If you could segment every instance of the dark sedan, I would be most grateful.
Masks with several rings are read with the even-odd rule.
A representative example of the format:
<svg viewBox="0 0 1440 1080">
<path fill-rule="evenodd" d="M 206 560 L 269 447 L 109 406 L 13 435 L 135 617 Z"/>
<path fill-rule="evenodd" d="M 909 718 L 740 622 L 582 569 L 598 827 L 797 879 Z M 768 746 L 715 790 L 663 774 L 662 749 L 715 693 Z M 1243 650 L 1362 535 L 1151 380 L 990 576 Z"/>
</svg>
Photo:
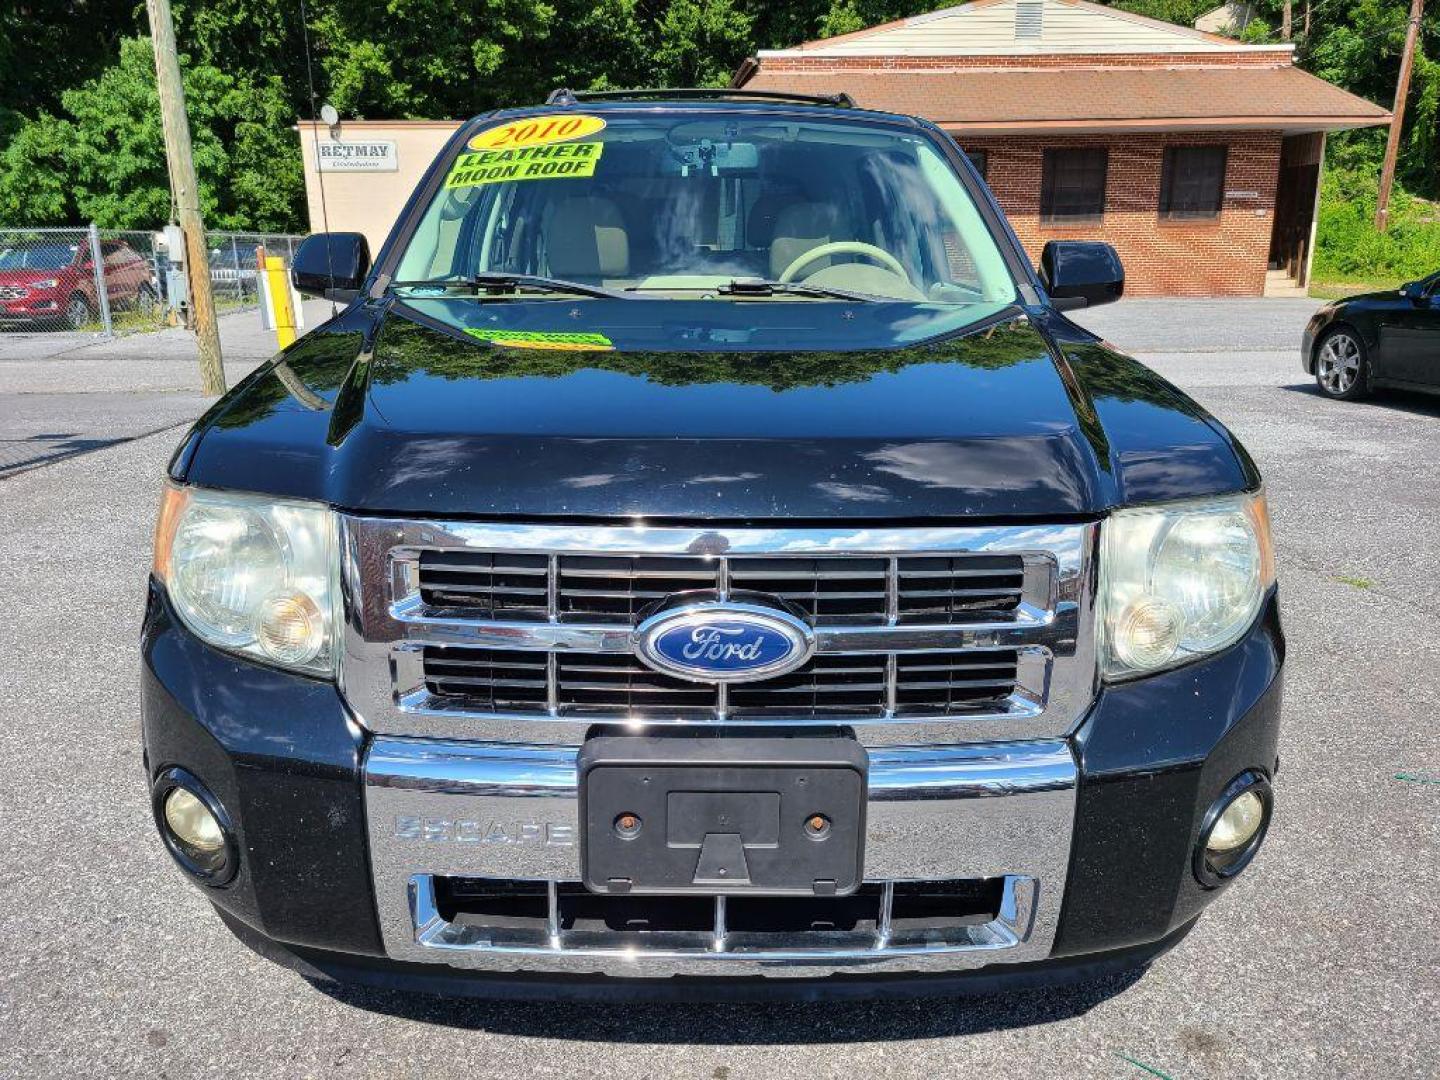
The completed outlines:
<svg viewBox="0 0 1440 1080">
<path fill-rule="evenodd" d="M 1322 394 L 1340 400 L 1359 400 L 1377 388 L 1390 387 L 1440 393 L 1440 272 L 1422 280 L 1409 283 L 1396 290 L 1364 294 L 1325 305 L 1311 318 L 1301 341 L 1305 373 L 1313 375 Z"/>
</svg>

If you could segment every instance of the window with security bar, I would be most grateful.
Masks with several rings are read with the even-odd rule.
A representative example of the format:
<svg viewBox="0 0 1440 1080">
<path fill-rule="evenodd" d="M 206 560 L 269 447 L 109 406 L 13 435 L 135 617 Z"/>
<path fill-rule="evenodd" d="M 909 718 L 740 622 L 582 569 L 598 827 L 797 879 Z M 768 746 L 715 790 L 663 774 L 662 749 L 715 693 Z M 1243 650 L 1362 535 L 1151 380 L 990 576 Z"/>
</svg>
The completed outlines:
<svg viewBox="0 0 1440 1080">
<path fill-rule="evenodd" d="M 1159 210 L 1161 218 L 1177 220 L 1200 220 L 1217 218 L 1222 209 L 1228 149 L 1223 146 L 1175 146 L 1165 148 Z"/>
<path fill-rule="evenodd" d="M 1108 165 L 1108 150 L 1093 148 L 1050 148 L 1043 152 L 1041 219 L 1045 223 L 1076 224 L 1099 222 L 1103 219 Z"/>
</svg>

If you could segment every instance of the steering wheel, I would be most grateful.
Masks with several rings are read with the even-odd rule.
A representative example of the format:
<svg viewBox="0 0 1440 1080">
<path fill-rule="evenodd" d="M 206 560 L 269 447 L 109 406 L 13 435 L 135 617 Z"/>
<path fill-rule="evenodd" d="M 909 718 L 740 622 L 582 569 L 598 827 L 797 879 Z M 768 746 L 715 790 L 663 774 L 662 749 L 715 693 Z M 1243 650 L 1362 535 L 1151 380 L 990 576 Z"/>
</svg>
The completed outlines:
<svg viewBox="0 0 1440 1080">
<path fill-rule="evenodd" d="M 845 254 L 859 255 L 874 260 L 909 282 L 909 275 L 901 263 L 890 253 L 874 245 L 851 241 L 827 242 L 802 253 L 787 266 L 777 279 L 782 283 L 792 282 L 800 269 L 819 259 L 832 255 Z"/>
</svg>

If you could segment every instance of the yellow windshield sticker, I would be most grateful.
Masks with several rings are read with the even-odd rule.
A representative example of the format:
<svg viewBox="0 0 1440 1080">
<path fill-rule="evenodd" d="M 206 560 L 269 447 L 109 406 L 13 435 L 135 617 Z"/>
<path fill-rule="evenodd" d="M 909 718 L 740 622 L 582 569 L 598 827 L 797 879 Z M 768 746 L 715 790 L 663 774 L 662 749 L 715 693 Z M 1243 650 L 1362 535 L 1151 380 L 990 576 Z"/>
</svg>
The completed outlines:
<svg viewBox="0 0 1440 1080">
<path fill-rule="evenodd" d="M 606 122 L 603 118 L 591 115 L 564 115 L 522 119 L 482 132 L 469 140 L 468 148 L 475 151 L 494 149 L 517 149 L 523 147 L 571 141 L 595 134 L 605 128 Z"/>
<path fill-rule="evenodd" d="M 609 351 L 614 349 L 613 343 L 604 334 L 585 332 L 559 332 L 512 330 L 499 330 L 468 328 L 466 334 L 504 347 L 559 351 Z"/>
<path fill-rule="evenodd" d="M 462 154 L 456 161 L 445 181 L 446 189 L 460 188 L 500 182 L 592 177 L 603 152 L 603 142 L 561 143 L 502 150 L 488 150 Z"/>
</svg>

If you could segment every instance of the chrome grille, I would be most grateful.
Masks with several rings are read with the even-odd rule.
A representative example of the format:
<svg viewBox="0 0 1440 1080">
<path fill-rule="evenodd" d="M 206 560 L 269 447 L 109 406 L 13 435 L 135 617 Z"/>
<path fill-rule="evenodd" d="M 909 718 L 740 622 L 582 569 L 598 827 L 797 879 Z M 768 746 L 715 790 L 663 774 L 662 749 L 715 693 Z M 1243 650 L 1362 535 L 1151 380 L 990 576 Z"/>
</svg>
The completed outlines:
<svg viewBox="0 0 1440 1080">
<path fill-rule="evenodd" d="M 976 651 L 921 653 L 896 656 L 894 677 L 895 687 L 894 707 L 897 712 L 924 711 L 945 714 L 994 706 L 1008 698 L 1015 690 L 1019 658 L 1017 650 Z"/>
<path fill-rule="evenodd" d="M 344 519 L 343 586 L 348 607 L 340 684 L 358 719 L 373 731 L 391 735 L 518 742 L 578 742 L 595 724 L 699 724 L 733 722 L 850 725 L 866 744 L 1051 739 L 1069 733 L 1093 698 L 1095 679 L 1090 586 L 1097 529 L 1094 524 L 890 528 L 874 524 L 832 529 L 524 525 L 348 518 Z M 669 596 L 698 591 L 729 598 L 757 593 L 784 601 L 814 626 L 814 654 L 803 668 L 774 678 L 724 687 L 679 680 L 653 671 L 636 656 L 634 626 Z"/>
<path fill-rule="evenodd" d="M 593 621 L 632 624 L 638 621 L 642 610 L 677 592 L 715 588 L 718 565 L 714 559 L 605 556 L 563 556 L 558 557 L 557 610 L 561 621 Z"/>
<path fill-rule="evenodd" d="M 547 619 L 549 607 L 549 559 L 543 556 L 479 553 L 464 551 L 426 551 L 421 554 L 418 564 L 418 582 L 421 597 L 427 605 L 483 614 L 492 618 Z"/>
<path fill-rule="evenodd" d="M 951 622 L 1012 611 L 1020 604 L 1024 583 L 1024 565 L 1018 556 L 965 555 L 961 556 L 898 559 L 897 612 L 899 622 Z"/>
<path fill-rule="evenodd" d="M 887 615 L 890 560 L 881 558 L 767 558 L 731 559 L 729 567 L 730 589 L 758 592 L 778 597 L 798 608 L 816 624 L 883 622 Z"/>
<path fill-rule="evenodd" d="M 499 711 L 547 708 L 549 661 L 546 654 L 512 650 L 456 648 L 426 648 L 423 661 L 425 684 L 429 692 L 440 697 L 462 701 L 471 708 Z"/>
<path fill-rule="evenodd" d="M 25 299 L 31 294 L 28 288 L 17 286 L 0 286 L 0 300 L 8 300 L 6 301 Z"/>
<path fill-rule="evenodd" d="M 547 621 L 552 586 L 558 621 L 636 624 L 648 610 L 676 593 L 704 590 L 754 591 L 783 599 L 818 625 L 881 625 L 893 615 L 899 624 L 963 622 L 1013 612 L 1022 600 L 1025 568 L 1017 555 L 973 555 L 908 558 L 695 557 L 547 556 L 461 551 L 422 551 L 417 562 L 420 597 L 429 606 L 500 619 Z"/>
<path fill-rule="evenodd" d="M 555 657 L 553 692 L 550 684 L 551 666 L 543 653 L 459 647 L 426 647 L 423 652 L 423 675 L 428 692 L 458 707 L 483 710 L 544 712 L 552 699 L 561 708 L 609 711 L 632 717 L 662 710 L 711 712 L 726 707 L 732 717 L 765 716 L 881 715 L 889 708 L 900 714 L 944 714 L 1000 708 L 1015 688 L 1019 659 L 1017 650 L 936 652 L 898 657 L 893 666 L 884 654 L 821 654 L 789 674 L 759 682 L 729 686 L 722 702 L 718 686 L 691 682 L 656 672 L 629 654 L 561 653 Z"/>
</svg>

